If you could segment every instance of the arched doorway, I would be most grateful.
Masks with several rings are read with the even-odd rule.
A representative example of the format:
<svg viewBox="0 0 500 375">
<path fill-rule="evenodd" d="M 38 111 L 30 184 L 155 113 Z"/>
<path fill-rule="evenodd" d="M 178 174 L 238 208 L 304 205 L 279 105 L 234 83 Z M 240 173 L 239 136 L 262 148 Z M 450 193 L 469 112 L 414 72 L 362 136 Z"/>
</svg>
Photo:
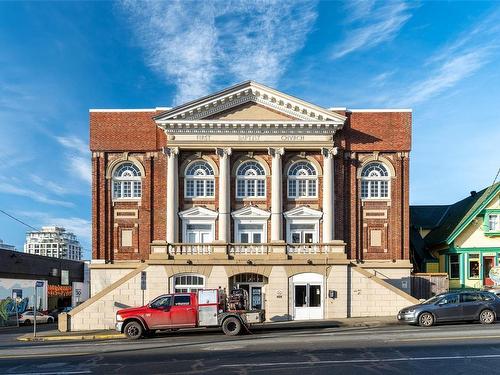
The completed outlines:
<svg viewBox="0 0 500 375">
<path fill-rule="evenodd" d="M 303 273 L 292 276 L 290 280 L 291 288 L 290 288 L 293 294 L 293 320 L 323 319 L 323 299 L 324 301 L 323 275 L 314 273 Z"/>
<path fill-rule="evenodd" d="M 265 291 L 265 286 L 268 282 L 267 277 L 259 274 L 253 273 L 241 273 L 230 277 L 229 281 L 229 285 L 230 289 L 240 288 L 245 290 L 249 293 L 250 309 L 264 309 Z"/>
</svg>

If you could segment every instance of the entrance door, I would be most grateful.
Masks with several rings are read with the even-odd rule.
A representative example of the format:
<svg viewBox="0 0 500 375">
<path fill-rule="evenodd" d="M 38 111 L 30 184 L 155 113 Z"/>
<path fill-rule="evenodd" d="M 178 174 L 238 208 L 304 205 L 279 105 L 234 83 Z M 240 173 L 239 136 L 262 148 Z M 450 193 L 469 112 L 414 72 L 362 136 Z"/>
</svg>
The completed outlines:
<svg viewBox="0 0 500 375">
<path fill-rule="evenodd" d="M 316 230 L 314 224 L 291 224 L 290 227 L 290 242 L 296 244 L 311 244 L 316 242 Z"/>
<path fill-rule="evenodd" d="M 297 275 L 292 278 L 293 292 L 293 314 L 294 320 L 323 319 L 323 276 L 319 274 L 307 273 Z"/>
<path fill-rule="evenodd" d="M 483 259 L 483 282 L 485 286 L 493 286 L 494 284 L 493 279 L 492 281 L 489 277 L 489 273 L 491 269 L 495 266 L 495 257 L 493 256 L 484 256 Z"/>
<path fill-rule="evenodd" d="M 263 242 L 263 234 L 264 226 L 261 224 L 239 224 L 239 242 L 243 244 L 259 244 Z"/>
</svg>

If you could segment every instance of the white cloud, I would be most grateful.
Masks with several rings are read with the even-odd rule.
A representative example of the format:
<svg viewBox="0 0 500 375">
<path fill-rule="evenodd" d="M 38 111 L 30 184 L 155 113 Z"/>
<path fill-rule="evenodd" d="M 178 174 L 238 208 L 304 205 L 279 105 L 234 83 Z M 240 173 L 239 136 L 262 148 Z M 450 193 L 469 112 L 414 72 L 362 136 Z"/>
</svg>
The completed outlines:
<svg viewBox="0 0 500 375">
<path fill-rule="evenodd" d="M 469 77 L 491 61 L 493 52 L 497 51 L 500 44 L 500 10 L 492 13 L 487 17 L 474 24 L 467 30 L 463 32 L 453 41 L 429 57 L 425 63 L 426 69 L 422 69 L 423 72 L 429 72 L 425 77 L 413 84 L 411 89 L 399 98 L 399 105 L 407 106 L 422 102 L 446 91 L 455 86 L 461 81 Z"/>
<path fill-rule="evenodd" d="M 67 207 L 73 207 L 74 205 L 73 203 L 65 201 L 52 199 L 48 197 L 44 194 L 27 188 L 17 186 L 7 181 L 0 181 L 0 192 L 8 194 L 16 195 L 26 197 L 38 202 L 46 204 Z"/>
<path fill-rule="evenodd" d="M 349 27 L 346 33 L 347 37 L 336 47 L 332 54 L 333 59 L 338 59 L 356 51 L 369 49 L 386 42 L 393 40 L 400 30 L 412 16 L 410 13 L 411 6 L 404 2 L 396 2 L 392 1 L 388 2 L 360 1 L 353 1 L 346 4 L 346 13 L 351 15 L 347 19 Z"/>
<path fill-rule="evenodd" d="M 223 2 L 196 2 L 182 1 L 160 2 L 141 2 L 125 1 L 120 4 L 131 20 L 137 35 L 147 52 L 147 62 L 153 68 L 169 83 L 173 83 L 177 89 L 175 100 L 177 104 L 205 95 L 221 84 L 226 84 L 230 81 L 238 81 L 252 79 L 270 85 L 275 85 L 285 70 L 290 57 L 303 46 L 316 18 L 315 2 L 258 1 L 254 2 L 235 1 Z"/>
<path fill-rule="evenodd" d="M 67 150 L 66 154 L 67 162 L 66 169 L 69 173 L 90 184 L 92 179 L 91 168 L 91 161 L 90 152 L 87 144 L 79 138 L 75 136 L 59 136 L 55 139 Z"/>
<path fill-rule="evenodd" d="M 66 188 L 62 186 L 51 181 L 34 174 L 31 174 L 31 179 L 35 184 L 48 190 L 55 194 L 62 195 L 68 194 L 70 191 Z"/>
<path fill-rule="evenodd" d="M 412 86 L 408 93 L 400 99 L 401 105 L 413 105 L 424 101 L 454 86 L 460 81 L 471 75 L 488 62 L 488 49 L 479 49 L 462 54 L 451 56 L 427 78 Z"/>
</svg>

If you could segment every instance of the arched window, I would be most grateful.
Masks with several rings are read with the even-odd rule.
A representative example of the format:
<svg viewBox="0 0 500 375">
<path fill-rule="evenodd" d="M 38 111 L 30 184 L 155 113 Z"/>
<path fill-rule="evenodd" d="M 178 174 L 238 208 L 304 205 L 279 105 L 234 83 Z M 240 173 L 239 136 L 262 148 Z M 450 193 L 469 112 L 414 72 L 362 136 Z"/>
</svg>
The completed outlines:
<svg viewBox="0 0 500 375">
<path fill-rule="evenodd" d="M 236 182 L 237 186 L 236 185 L 237 198 L 242 198 L 265 197 L 266 191 L 265 169 L 256 161 L 246 161 L 237 170 Z"/>
<path fill-rule="evenodd" d="M 317 197 L 317 175 L 316 170 L 310 162 L 304 161 L 300 161 L 291 165 L 288 174 L 288 197 L 292 198 L 313 197 Z"/>
<path fill-rule="evenodd" d="M 377 162 L 373 162 L 366 165 L 363 169 L 361 175 L 361 198 L 366 199 L 389 198 L 389 188 L 390 176 L 386 167 L 381 163 Z"/>
<path fill-rule="evenodd" d="M 214 179 L 214 171 L 207 161 L 200 160 L 192 163 L 186 168 L 185 177 L 185 197 L 190 198 L 208 198 L 214 197 L 214 188 L 215 184 Z"/>
<path fill-rule="evenodd" d="M 174 276 L 173 280 L 174 290 L 175 293 L 183 293 L 196 292 L 204 288 L 205 284 L 205 280 L 204 276 L 193 274 L 184 274 L 182 275 L 178 275 Z"/>
<path fill-rule="evenodd" d="M 141 180 L 141 172 L 137 166 L 130 162 L 126 162 L 119 165 L 115 170 L 113 174 L 113 199 L 130 199 L 141 198 L 142 191 Z"/>
</svg>

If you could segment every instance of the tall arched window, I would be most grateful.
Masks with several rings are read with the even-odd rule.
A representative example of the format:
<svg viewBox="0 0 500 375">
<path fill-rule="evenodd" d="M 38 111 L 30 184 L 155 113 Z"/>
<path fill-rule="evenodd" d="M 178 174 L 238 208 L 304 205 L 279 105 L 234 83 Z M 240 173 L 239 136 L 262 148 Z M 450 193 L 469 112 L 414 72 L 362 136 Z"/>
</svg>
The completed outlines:
<svg viewBox="0 0 500 375">
<path fill-rule="evenodd" d="M 317 174 L 316 170 L 310 162 L 306 161 L 300 161 L 291 165 L 288 174 L 288 197 L 292 198 L 313 197 L 317 197 Z"/>
<path fill-rule="evenodd" d="M 236 188 L 237 198 L 242 198 L 265 197 L 266 191 L 265 169 L 256 161 L 248 161 L 241 164 L 237 171 L 236 182 Z"/>
<path fill-rule="evenodd" d="M 141 172 L 137 166 L 130 162 L 126 162 L 119 165 L 115 170 L 113 174 L 113 199 L 129 199 L 140 198 L 142 193 L 141 176 Z"/>
<path fill-rule="evenodd" d="M 389 173 L 387 169 L 382 163 L 376 162 L 371 162 L 364 167 L 361 174 L 361 198 L 366 199 L 389 198 L 389 187 L 390 177 Z"/>
<path fill-rule="evenodd" d="M 207 161 L 200 160 L 192 163 L 186 168 L 185 179 L 185 197 L 190 198 L 210 198 L 214 197 L 214 188 L 215 184 L 214 179 L 214 171 Z"/>
</svg>

